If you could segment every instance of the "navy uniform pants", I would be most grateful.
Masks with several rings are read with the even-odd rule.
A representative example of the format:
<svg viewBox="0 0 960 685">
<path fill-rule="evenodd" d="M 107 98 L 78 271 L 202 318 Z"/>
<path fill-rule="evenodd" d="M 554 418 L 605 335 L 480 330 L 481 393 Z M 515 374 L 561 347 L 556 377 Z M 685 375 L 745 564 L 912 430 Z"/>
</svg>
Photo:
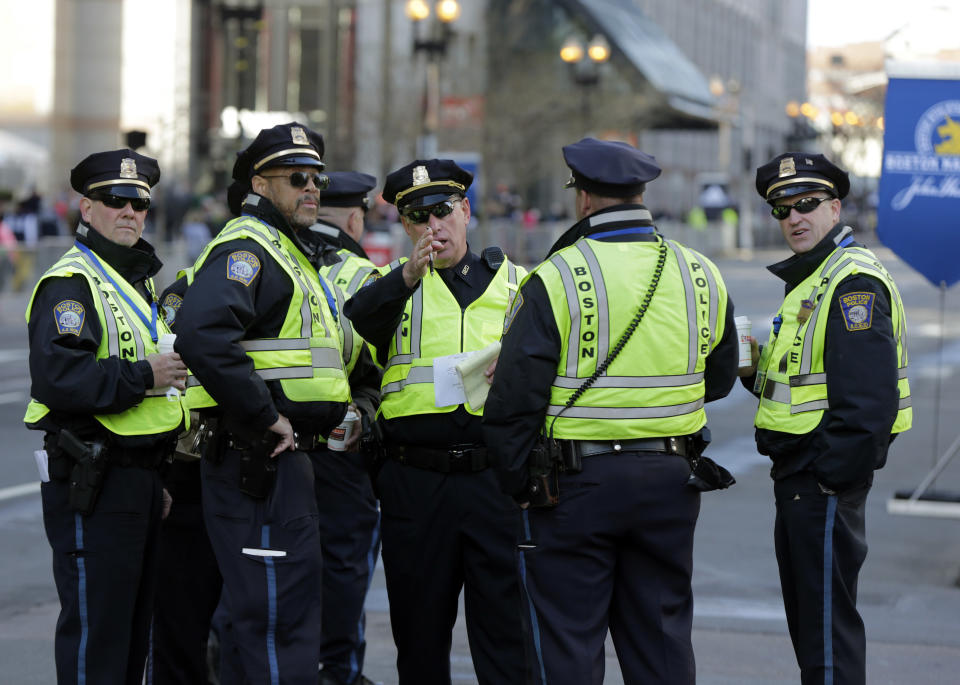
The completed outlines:
<svg viewBox="0 0 960 685">
<path fill-rule="evenodd" d="M 871 483 L 833 496 L 822 494 L 813 473 L 803 472 L 774 482 L 776 506 L 775 546 L 788 625 L 804 685 L 865 685 L 865 626 L 856 607 L 858 575 L 867 553 L 865 530 L 865 504 Z"/>
<path fill-rule="evenodd" d="M 185 461 L 175 460 L 164 475 L 164 485 L 174 500 L 168 518 L 162 521 L 160 535 L 160 568 L 151 635 L 151 649 L 148 664 L 150 685 L 191 685 L 207 683 L 207 644 L 211 620 L 220 595 L 222 580 L 204 523 L 201 501 L 200 461 Z"/>
<path fill-rule="evenodd" d="M 529 653 L 533 661 L 534 681 L 538 685 L 601 685 L 604 675 L 604 643 L 609 628 L 626 684 L 693 685 L 696 674 L 691 638 L 693 607 L 691 584 L 694 531 L 699 512 L 700 493 L 685 485 L 691 471 L 685 458 L 653 452 L 597 454 L 583 459 L 582 473 L 560 475 L 558 505 L 551 509 L 528 509 L 522 515 L 525 530 L 520 543 L 520 574 L 527 603 Z"/>
<path fill-rule="evenodd" d="M 379 513 L 369 476 L 360 453 L 320 449 L 310 454 L 316 479 L 315 485 L 323 563 L 323 605 L 320 658 L 325 673 L 344 685 L 352 685 L 362 672 L 365 647 L 365 625 L 364 602 L 374 571 L 380 544 Z"/>
<path fill-rule="evenodd" d="M 398 652 L 399 685 L 447 685 L 451 684 L 450 655 L 453 629 L 458 610 L 458 598 L 463 588 L 467 634 L 479 685 L 505 685 L 526 683 L 520 597 L 515 564 L 517 533 L 516 505 L 499 490 L 493 472 L 443 474 L 388 461 L 376 477 L 382 512 L 382 551 L 393 635 Z"/>
<path fill-rule="evenodd" d="M 222 655 L 223 660 L 232 659 L 242 673 L 242 680 L 220 678 L 223 685 L 244 682 L 253 685 L 316 685 L 319 660 L 322 557 L 319 544 L 318 519 L 310 458 L 306 453 L 286 451 L 277 456 L 276 481 L 270 494 L 261 500 L 239 491 L 239 452 L 227 448 L 220 464 L 214 464 L 205 458 L 201 463 L 204 517 L 208 533 L 224 581 L 224 591 L 229 597 L 229 615 L 225 630 L 231 634 L 221 637 L 221 645 L 230 644 L 235 653 Z"/>
<path fill-rule="evenodd" d="M 45 530 L 53 553 L 53 572 L 61 606 L 55 637 L 55 655 L 58 684 L 101 683 L 139 685 L 143 679 L 157 574 L 157 555 L 161 509 L 161 480 L 155 469 L 110 466 L 106 472 L 102 488 L 93 512 L 85 516 L 75 512 L 68 505 L 68 480 L 54 480 L 41 486 Z"/>
</svg>

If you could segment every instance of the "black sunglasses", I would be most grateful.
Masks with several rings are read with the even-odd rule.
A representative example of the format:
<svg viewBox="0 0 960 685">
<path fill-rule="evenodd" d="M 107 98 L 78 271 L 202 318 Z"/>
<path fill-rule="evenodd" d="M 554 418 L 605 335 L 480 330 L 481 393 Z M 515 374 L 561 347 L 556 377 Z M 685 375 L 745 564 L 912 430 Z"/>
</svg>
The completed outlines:
<svg viewBox="0 0 960 685">
<path fill-rule="evenodd" d="M 772 216 L 778 220 L 786 219 L 794 208 L 801 214 L 808 214 L 814 211 L 823 202 L 832 199 L 831 197 L 807 197 L 797 201 L 796 203 L 792 204 L 777 205 L 772 207 L 771 212 Z"/>
<path fill-rule="evenodd" d="M 89 196 L 92 200 L 101 202 L 106 206 L 113 209 L 123 209 L 129 201 L 133 210 L 139 212 L 148 210 L 150 206 L 151 202 L 149 198 L 132 198 L 103 193 L 97 193 Z"/>
<path fill-rule="evenodd" d="M 301 171 L 295 171 L 288 175 L 283 174 L 267 175 L 260 175 L 266 178 L 286 178 L 292 187 L 299 189 L 306 187 L 308 180 L 312 180 L 315 187 L 319 190 L 325 190 L 329 185 L 329 178 L 326 174 L 312 173 L 309 174 Z"/>
<path fill-rule="evenodd" d="M 410 221 L 415 224 L 424 224 L 428 222 L 431 214 L 438 218 L 443 218 L 452 213 L 456 200 L 447 200 L 425 208 L 408 209 L 404 210 L 403 215 Z"/>
</svg>

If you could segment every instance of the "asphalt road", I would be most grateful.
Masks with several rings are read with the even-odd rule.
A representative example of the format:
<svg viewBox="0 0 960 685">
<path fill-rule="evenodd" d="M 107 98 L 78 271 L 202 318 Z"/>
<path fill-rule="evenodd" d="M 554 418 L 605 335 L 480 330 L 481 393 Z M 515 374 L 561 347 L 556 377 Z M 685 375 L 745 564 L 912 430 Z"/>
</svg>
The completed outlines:
<svg viewBox="0 0 960 685">
<path fill-rule="evenodd" d="M 910 374 L 915 415 L 913 429 L 894 442 L 888 466 L 878 473 L 868 504 L 867 526 L 870 551 L 860 579 L 859 600 L 868 630 L 868 682 L 872 685 L 936 685 L 957 683 L 960 661 L 960 519 L 890 515 L 885 504 L 895 491 L 914 487 L 960 431 L 960 288 L 945 292 L 946 324 L 941 343 L 940 292 L 883 248 L 877 251 L 896 278 L 905 299 L 909 323 Z M 756 453 L 752 435 L 753 398 L 738 385 L 728 398 L 707 407 L 714 441 L 708 453 L 736 473 L 738 484 L 731 490 L 704 495 L 695 552 L 695 642 L 699 682 L 706 685 L 771 685 L 800 682 L 782 611 L 772 537 L 773 499 L 765 458 Z M 54 682 L 52 640 L 58 607 L 50 567 L 50 552 L 44 536 L 32 451 L 39 445 L 38 436 L 24 429 L 21 421 L 29 387 L 23 316 L 25 296 L 5 293 L 0 296 L 0 425 L 5 446 L 0 476 L 0 684 L 25 685 Z M 752 318 L 755 336 L 764 338 L 783 289 L 780 283 L 762 267 L 787 255 L 782 252 L 765 252 L 746 258 L 717 259 L 739 313 Z M 379 569 L 367 601 L 367 676 L 388 684 L 397 682 L 383 573 Z M 461 616 L 456 629 L 452 669 L 456 684 L 475 683 Z M 936 488 L 960 492 L 960 461 L 958 457 L 937 480 Z M 612 645 L 608 642 L 606 683 L 622 683 Z M 935 410 L 940 392 L 939 420 Z"/>
</svg>

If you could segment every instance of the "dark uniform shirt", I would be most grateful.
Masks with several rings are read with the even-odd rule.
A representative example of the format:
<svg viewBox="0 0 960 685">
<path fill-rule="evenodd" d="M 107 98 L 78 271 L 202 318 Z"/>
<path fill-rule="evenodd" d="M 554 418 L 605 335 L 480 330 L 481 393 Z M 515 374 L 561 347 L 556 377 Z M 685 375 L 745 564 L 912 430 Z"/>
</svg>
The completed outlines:
<svg viewBox="0 0 960 685">
<path fill-rule="evenodd" d="M 556 376 L 561 352 L 561 339 L 545 286 L 539 277 L 533 276 L 526 281 L 521 291 L 523 303 L 510 324 L 496 369 L 497 380 L 486 403 L 483 421 L 487 435 L 497 435 L 497 442 L 490 447 L 498 456 L 498 473 L 503 491 L 516 496 L 525 493 L 528 476 L 526 466 L 527 457 L 543 427 L 546 409 L 549 404 L 550 388 Z M 704 374 L 705 386 L 705 400 L 709 402 L 726 396 L 736 380 L 738 345 L 732 302 L 728 297 L 724 334 L 716 348 L 708 355 Z M 552 248 L 551 253 L 573 244 L 580 237 L 610 230 L 609 224 L 591 228 L 587 218 L 577 223 L 562 236 Z M 636 242 L 657 240 L 657 235 L 632 233 L 598 238 L 604 242 Z M 643 208 L 643 205 L 625 204 L 605 209 L 592 215 L 596 216 L 606 212 Z M 649 221 L 635 224 L 653 226 Z M 610 331 L 619 337 L 621 331 Z"/>
<path fill-rule="evenodd" d="M 402 268 L 396 268 L 386 275 L 362 287 L 345 305 L 345 315 L 352 321 L 357 332 L 376 348 L 379 362 L 384 365 L 388 357 L 390 342 L 402 317 L 405 303 L 420 285 L 419 281 L 413 289 L 407 288 L 402 276 Z M 458 444 L 483 444 L 480 418 L 469 414 L 461 404 L 454 412 L 399 417 L 384 422 L 385 435 L 388 441 L 396 444 L 435 447 L 447 447 Z M 467 253 L 457 265 L 437 271 L 463 311 L 486 290 L 498 269 L 468 249 Z"/>
<path fill-rule="evenodd" d="M 152 368 L 147 360 L 131 361 L 112 356 L 98 360 L 95 355 L 100 345 L 103 331 L 87 280 L 80 275 L 45 279 L 34 298 L 28 328 L 30 350 L 31 396 L 48 407 L 51 412 L 38 422 L 37 427 L 51 432 L 65 427 L 86 440 L 107 436 L 107 430 L 93 418 L 93 414 L 110 414 L 122 412 L 141 402 L 154 383 Z M 119 245 L 107 239 L 94 229 L 82 223 L 76 240 L 90 248 L 100 260 L 108 264 L 127 280 L 148 303 L 154 301 L 144 281 L 159 271 L 162 265 L 152 246 L 141 238 L 133 248 Z M 79 335 L 58 332 L 53 308 L 64 299 L 79 302 L 86 313 Z M 153 446 L 170 439 L 170 434 L 143 436 L 110 436 L 111 443 L 131 447 Z"/>
<path fill-rule="evenodd" d="M 824 345 L 824 370 L 828 378 L 828 408 L 814 431 L 800 435 L 758 428 L 756 432 L 757 450 L 773 459 L 771 474 L 774 479 L 781 479 L 804 470 L 811 470 L 822 484 L 837 491 L 868 482 L 873 470 L 884 466 L 899 402 L 896 340 L 893 333 L 890 298 L 885 286 L 878 280 L 865 274 L 850 275 L 838 284 L 829 306 Z M 785 281 L 785 294 L 792 290 L 818 267 L 836 247 L 835 238 L 843 228 L 838 224 L 811 250 L 768 267 L 773 274 Z M 871 327 L 866 330 L 848 331 L 838 299 L 851 292 L 875 293 Z M 745 386 L 752 391 L 755 377 L 742 379 Z M 862 247 L 854 241 L 850 246 Z"/>
<path fill-rule="evenodd" d="M 175 348 L 224 414 L 254 430 L 265 430 L 278 419 L 281 412 L 301 434 L 328 434 L 342 419 L 346 410 L 346 403 L 325 401 L 290 402 L 284 395 L 279 381 L 265 381 L 255 374 L 253 361 L 239 344 L 240 340 L 278 337 L 286 317 L 294 288 L 287 273 L 258 241 L 242 238 L 216 245 L 197 272 L 177 316 L 178 335 Z M 313 251 L 304 246 L 279 212 L 263 197 L 258 204 L 243 204 L 244 214 L 275 227 L 292 241 L 309 259 Z M 238 250 L 250 251 L 260 260 L 261 268 L 249 285 L 227 278 L 229 255 Z"/>
</svg>

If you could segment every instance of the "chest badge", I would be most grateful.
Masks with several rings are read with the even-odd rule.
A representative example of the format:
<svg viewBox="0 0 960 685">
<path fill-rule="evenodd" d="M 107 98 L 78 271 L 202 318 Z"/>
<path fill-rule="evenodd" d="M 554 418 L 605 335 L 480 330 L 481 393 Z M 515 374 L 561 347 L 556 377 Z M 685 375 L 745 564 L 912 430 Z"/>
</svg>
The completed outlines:
<svg viewBox="0 0 960 685">
<path fill-rule="evenodd" d="M 809 299 L 805 299 L 801 301 L 800 309 L 797 314 L 797 319 L 800 324 L 804 324 L 809 318 L 815 307 L 815 302 Z"/>
</svg>

